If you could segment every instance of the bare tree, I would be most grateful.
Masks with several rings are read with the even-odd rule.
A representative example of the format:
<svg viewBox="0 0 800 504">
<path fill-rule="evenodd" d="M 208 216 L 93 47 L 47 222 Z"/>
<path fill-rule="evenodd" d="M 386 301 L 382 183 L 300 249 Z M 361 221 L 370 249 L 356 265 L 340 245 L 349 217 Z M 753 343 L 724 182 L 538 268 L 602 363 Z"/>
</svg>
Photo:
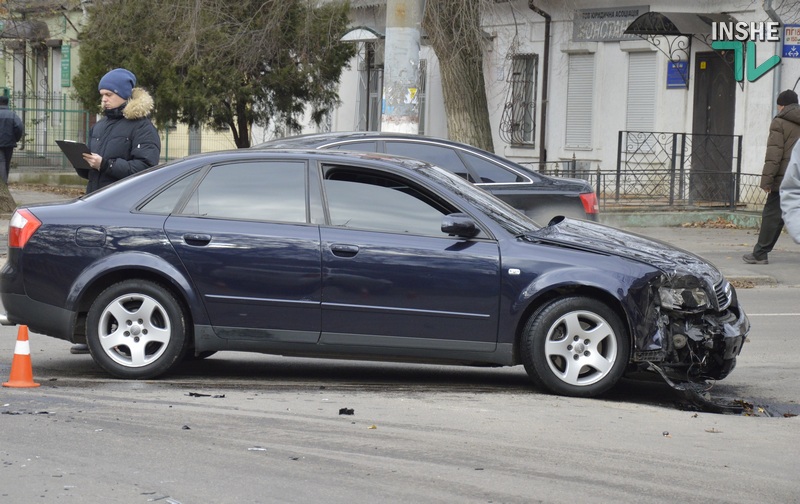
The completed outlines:
<svg viewBox="0 0 800 504">
<path fill-rule="evenodd" d="M 423 26 L 440 63 L 441 75 L 448 130 L 450 138 L 493 152 L 493 145 L 483 71 L 483 47 L 484 35 L 480 23 L 482 14 L 489 4 L 489 0 L 427 0 L 423 20 Z"/>
</svg>

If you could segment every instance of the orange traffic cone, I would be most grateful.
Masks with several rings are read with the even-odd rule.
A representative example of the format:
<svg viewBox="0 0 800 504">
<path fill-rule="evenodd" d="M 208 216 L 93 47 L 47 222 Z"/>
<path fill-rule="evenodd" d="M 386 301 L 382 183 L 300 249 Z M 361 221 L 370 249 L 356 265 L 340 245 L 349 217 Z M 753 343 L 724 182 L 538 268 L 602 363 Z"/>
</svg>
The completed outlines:
<svg viewBox="0 0 800 504">
<path fill-rule="evenodd" d="M 27 388 L 41 386 L 33 381 L 31 357 L 30 356 L 30 347 L 28 337 L 28 329 L 26 325 L 22 325 L 19 329 L 10 375 L 9 381 L 2 384 L 4 387 Z"/>
</svg>

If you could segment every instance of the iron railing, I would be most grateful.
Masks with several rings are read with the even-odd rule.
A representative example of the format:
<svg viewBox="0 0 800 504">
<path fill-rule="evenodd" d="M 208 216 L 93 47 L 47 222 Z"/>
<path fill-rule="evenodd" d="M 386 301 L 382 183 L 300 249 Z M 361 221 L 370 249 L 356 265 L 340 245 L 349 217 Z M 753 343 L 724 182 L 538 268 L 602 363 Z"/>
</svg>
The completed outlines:
<svg viewBox="0 0 800 504">
<path fill-rule="evenodd" d="M 612 170 L 591 169 L 589 162 L 574 159 L 545 162 L 521 163 L 531 170 L 556 176 L 586 179 L 596 189 L 601 211 L 647 208 L 651 209 L 720 208 L 753 210 L 762 207 L 767 195 L 759 187 L 760 175 L 741 174 L 742 136 L 698 135 L 679 133 L 619 131 L 617 166 Z M 81 109 L 70 99 L 60 94 L 41 97 L 12 95 L 12 107 L 24 120 L 26 133 L 15 151 L 12 163 L 20 172 L 48 172 L 71 171 L 71 167 L 55 143 L 56 139 L 86 140 L 91 122 L 91 113 Z M 188 154 L 235 148 L 229 134 L 171 128 L 160 132 L 162 143 L 162 161 L 183 157 Z M 37 107 L 23 107 L 19 105 L 32 103 Z"/>
<path fill-rule="evenodd" d="M 530 168 L 550 175 L 585 179 L 595 187 L 602 211 L 633 209 L 691 209 L 724 208 L 731 210 L 754 210 L 762 208 L 767 194 L 759 187 L 760 175 L 741 173 L 742 136 L 738 135 L 698 135 L 686 133 L 644 132 L 619 131 L 617 165 L 613 170 L 589 169 L 585 163 L 574 159 L 546 163 L 543 170 L 538 162 L 528 163 Z"/>
<path fill-rule="evenodd" d="M 741 175 L 741 157 L 742 135 L 724 135 L 648 132 L 620 131 L 618 135 L 615 199 L 619 200 L 622 194 L 663 195 L 665 178 L 669 180 L 669 189 L 666 195 L 670 201 L 685 201 L 691 205 L 696 203 L 716 205 L 720 202 L 731 204 L 740 200 L 738 179 Z M 650 180 L 655 175 L 657 184 Z"/>
<path fill-rule="evenodd" d="M 27 172 L 50 172 L 71 171 L 71 166 L 55 143 L 56 139 L 67 139 L 86 142 L 94 114 L 81 108 L 79 104 L 63 93 L 52 93 L 43 95 L 24 95 L 13 94 L 10 98 L 10 106 L 22 119 L 25 126 L 25 134 L 18 144 L 12 159 L 12 167 Z M 162 145 L 161 162 L 183 157 L 189 154 L 236 148 L 231 136 L 228 132 L 218 132 L 207 129 L 192 131 L 183 126 L 159 130 Z"/>
</svg>

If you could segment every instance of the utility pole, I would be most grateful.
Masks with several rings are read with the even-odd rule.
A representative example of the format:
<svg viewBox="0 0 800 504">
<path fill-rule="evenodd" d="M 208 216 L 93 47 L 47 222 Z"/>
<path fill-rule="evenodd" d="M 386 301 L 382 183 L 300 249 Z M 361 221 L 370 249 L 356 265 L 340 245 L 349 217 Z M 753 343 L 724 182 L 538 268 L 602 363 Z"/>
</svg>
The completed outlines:
<svg viewBox="0 0 800 504">
<path fill-rule="evenodd" d="M 387 0 L 384 73 L 381 131 L 419 134 L 419 100 L 418 95 L 419 69 L 420 29 L 424 7 L 424 0 Z"/>
</svg>

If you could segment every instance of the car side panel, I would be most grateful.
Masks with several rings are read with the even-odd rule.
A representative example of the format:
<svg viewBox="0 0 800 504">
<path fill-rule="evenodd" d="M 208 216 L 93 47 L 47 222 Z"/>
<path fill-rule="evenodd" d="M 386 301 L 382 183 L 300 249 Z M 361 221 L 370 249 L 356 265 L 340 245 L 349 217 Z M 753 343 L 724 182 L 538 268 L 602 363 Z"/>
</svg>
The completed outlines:
<svg viewBox="0 0 800 504">
<path fill-rule="evenodd" d="M 578 290 L 586 292 L 590 291 L 613 307 L 620 310 L 629 329 L 648 326 L 654 330 L 646 312 L 651 289 L 649 282 L 642 279 L 652 279 L 660 274 L 658 269 L 637 261 L 623 260 L 618 257 L 600 253 L 594 254 L 579 250 L 521 241 L 502 241 L 504 295 L 502 299 L 501 314 L 500 342 L 512 343 L 520 327 L 524 325 L 533 308 L 540 306 L 550 296 Z"/>
<path fill-rule="evenodd" d="M 176 216 L 167 219 L 165 228 L 170 241 L 189 272 L 204 303 L 215 331 L 220 337 L 316 343 L 320 330 L 320 257 L 319 230 L 317 226 Z"/>
<path fill-rule="evenodd" d="M 379 347 L 414 347 L 433 349 L 465 349 L 490 352 L 496 348 L 500 283 L 498 246 L 494 241 L 467 241 L 453 237 L 424 237 L 334 228 L 321 228 L 323 271 L 322 321 L 323 331 L 321 343 Z"/>
<path fill-rule="evenodd" d="M 137 275 L 158 276 L 181 292 L 193 310 L 202 306 L 193 303 L 192 291 L 181 265 L 160 229 L 165 217 L 149 215 L 138 216 L 136 226 L 126 224 L 129 213 L 110 213 L 94 218 L 91 226 L 77 225 L 72 222 L 85 222 L 89 219 L 79 212 L 66 212 L 67 205 L 52 205 L 32 209 L 44 223 L 30 239 L 23 250 L 12 249 L 2 275 L 2 294 L 16 297 L 5 306 L 11 321 L 24 324 L 40 332 L 71 340 L 78 312 L 87 310 L 91 299 L 85 297 L 87 292 L 94 292 L 115 278 L 130 277 Z M 35 321 L 37 313 L 53 312 L 50 321 Z M 22 310 L 26 306 L 36 306 L 36 310 Z M 77 205 L 71 205 L 72 209 L 82 208 Z"/>
</svg>

